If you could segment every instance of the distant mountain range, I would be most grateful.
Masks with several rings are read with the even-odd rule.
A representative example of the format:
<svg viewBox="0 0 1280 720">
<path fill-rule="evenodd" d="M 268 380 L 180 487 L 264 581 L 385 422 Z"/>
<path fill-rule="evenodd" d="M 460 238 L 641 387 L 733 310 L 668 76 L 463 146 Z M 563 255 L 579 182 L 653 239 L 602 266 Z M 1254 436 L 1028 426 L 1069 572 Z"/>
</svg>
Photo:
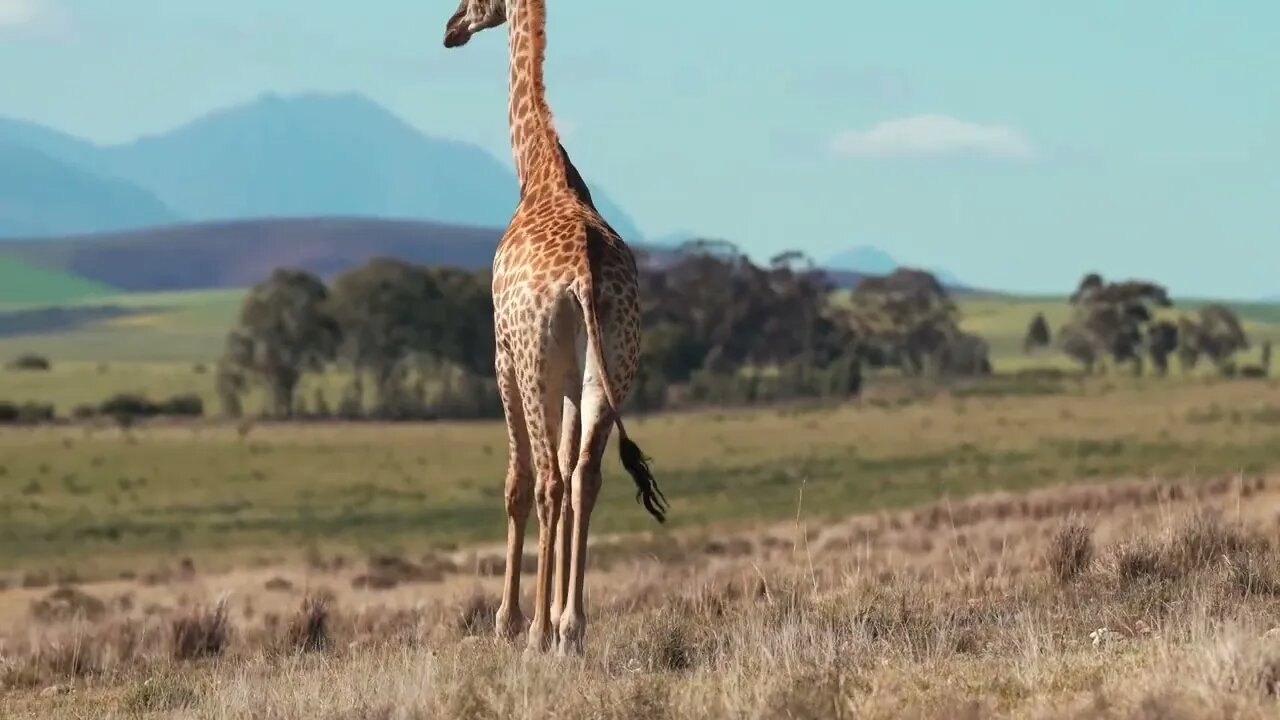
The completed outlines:
<svg viewBox="0 0 1280 720">
<path fill-rule="evenodd" d="M 25 121 L 0 118 L 0 238 L 48 236 L 115 231 L 185 221 L 197 222 L 281 217 L 361 217 L 424 220 L 447 224 L 504 227 L 516 204 L 519 189 L 512 170 L 477 145 L 428 137 L 369 99 L 355 94 L 283 97 L 270 94 L 252 102 L 213 113 L 165 133 L 114 146 L 101 146 Z M 627 240 L 643 239 L 631 218 L 600 189 L 591 188 L 600 211 Z"/>
<path fill-rule="evenodd" d="M 0 118 L 0 279 L 0 302 L 42 302 L 100 292 L 180 290 L 246 286 L 258 282 L 279 266 L 301 267 L 327 277 L 379 255 L 470 268 L 489 267 L 501 231 L 516 205 L 519 187 L 512 171 L 484 150 L 471 144 L 427 137 L 362 95 L 269 96 L 210 114 L 175 129 L 123 145 L 101 146 L 30 122 Z M 611 224 L 657 268 L 672 261 L 676 247 L 697 234 L 682 231 L 646 240 L 629 216 L 600 189 L 592 187 L 593 199 Z M 833 256 L 825 265 L 835 285 L 848 287 L 864 274 L 891 272 L 899 263 L 875 248 L 859 247 Z"/>
<path fill-rule="evenodd" d="M 176 220 L 176 216 L 153 194 L 129 182 L 83 169 L 32 149 L 0 138 L 0 235 L 41 235 L 51 232 L 74 233 L 135 227 Z"/>
</svg>

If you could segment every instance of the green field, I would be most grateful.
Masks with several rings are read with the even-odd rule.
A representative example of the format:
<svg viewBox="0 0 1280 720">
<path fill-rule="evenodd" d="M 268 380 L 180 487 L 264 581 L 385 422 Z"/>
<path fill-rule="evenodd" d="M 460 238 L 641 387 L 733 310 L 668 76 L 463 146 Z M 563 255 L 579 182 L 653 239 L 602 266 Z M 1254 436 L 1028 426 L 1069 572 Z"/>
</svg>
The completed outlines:
<svg viewBox="0 0 1280 720">
<path fill-rule="evenodd" d="M 9 258 L 0 256 L 0 307 L 19 301 L 36 304 L 62 304 L 114 294 L 116 290 L 100 283 L 71 275 L 38 267 Z"/>
<path fill-rule="evenodd" d="M 309 546 L 424 548 L 501 539 L 505 436 L 501 423 L 263 425 L 243 439 L 233 427 L 203 424 L 142 427 L 125 436 L 113 428 L 45 428 L 0 432 L 0 564 L 64 566 L 85 572 L 183 554 L 197 556 L 296 555 Z M 644 445 L 673 504 L 672 527 L 784 519 L 794 514 L 802 487 L 808 515 L 828 517 L 986 491 L 1129 477 L 1179 477 L 1263 472 L 1280 466 L 1280 397 L 1274 385 L 1256 382 L 1164 382 L 1148 380 L 1113 387 L 1102 381 L 1067 383 L 1038 397 L 996 396 L 916 398 L 872 394 L 857 405 L 834 409 L 703 412 L 631 419 L 631 433 Z M 634 489 L 609 457 L 600 526 L 615 533 L 656 527 L 633 500 Z"/>
</svg>

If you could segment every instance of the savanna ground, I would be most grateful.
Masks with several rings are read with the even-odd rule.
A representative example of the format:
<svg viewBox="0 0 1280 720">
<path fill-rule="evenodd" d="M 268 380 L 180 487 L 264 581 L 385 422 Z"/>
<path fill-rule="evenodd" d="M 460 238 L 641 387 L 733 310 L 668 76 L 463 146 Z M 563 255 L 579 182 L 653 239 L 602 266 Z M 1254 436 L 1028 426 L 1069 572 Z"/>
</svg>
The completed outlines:
<svg viewBox="0 0 1280 720">
<path fill-rule="evenodd" d="M 650 455 L 672 506 L 670 525 L 658 528 L 634 502 L 631 486 L 610 456 L 590 560 L 587 651 L 583 658 L 530 657 L 491 638 L 501 570 L 503 431 L 496 423 L 270 425 L 158 424 L 123 430 L 107 424 L 3 430 L 0 440 L 0 712 L 5 717 L 379 718 L 938 717 L 1272 717 L 1279 711 L 1280 593 L 1280 388 L 1274 381 L 1106 377 L 1089 380 L 1005 377 L 942 391 L 902 384 L 872 385 L 860 401 L 842 406 L 691 412 L 630 419 L 629 428 Z M 0 342 L 0 355 L 42 351 L 56 362 L 51 374 L 0 373 L 0 398 L 34 381 L 79 403 L 90 392 L 192 390 L 208 379 L 196 370 L 226 299 L 211 298 L 182 309 L 120 320 L 127 326 Z M 994 301 L 965 307 L 967 325 L 991 338 L 1000 370 L 1027 364 L 1014 351 L 1034 300 L 1011 309 Z M 1261 306 L 1253 317 L 1255 340 L 1279 327 Z M 131 372 L 137 388 L 111 384 Z"/>
</svg>

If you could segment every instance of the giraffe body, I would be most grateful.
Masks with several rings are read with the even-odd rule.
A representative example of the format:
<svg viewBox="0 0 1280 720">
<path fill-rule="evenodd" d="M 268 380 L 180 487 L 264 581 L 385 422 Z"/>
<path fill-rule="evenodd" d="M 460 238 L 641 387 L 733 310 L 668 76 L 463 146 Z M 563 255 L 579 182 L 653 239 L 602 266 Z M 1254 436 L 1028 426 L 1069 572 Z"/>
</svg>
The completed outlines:
<svg viewBox="0 0 1280 720">
<path fill-rule="evenodd" d="M 639 489 L 638 497 L 658 520 L 664 520 L 665 502 L 638 447 L 629 439 L 618 412 L 634 377 L 640 344 L 640 314 L 636 263 L 631 250 L 595 209 L 586 185 L 559 142 L 545 98 L 541 69 L 545 43 L 545 0 L 464 0 L 446 27 L 445 46 L 464 45 L 472 33 L 504 23 L 511 9 L 510 42 L 511 60 L 509 118 L 521 200 L 496 252 L 493 269 L 495 365 L 508 430 L 509 458 L 505 489 L 508 535 L 503 597 L 497 617 L 497 633 L 513 639 L 525 626 L 519 602 L 524 537 L 530 508 L 536 508 L 539 528 L 533 617 L 528 640 L 531 650 L 547 650 L 558 635 L 560 652 L 580 652 L 586 628 L 584 597 L 587 540 L 590 518 L 601 484 L 601 460 L 613 425 L 618 427 L 621 459 Z"/>
</svg>

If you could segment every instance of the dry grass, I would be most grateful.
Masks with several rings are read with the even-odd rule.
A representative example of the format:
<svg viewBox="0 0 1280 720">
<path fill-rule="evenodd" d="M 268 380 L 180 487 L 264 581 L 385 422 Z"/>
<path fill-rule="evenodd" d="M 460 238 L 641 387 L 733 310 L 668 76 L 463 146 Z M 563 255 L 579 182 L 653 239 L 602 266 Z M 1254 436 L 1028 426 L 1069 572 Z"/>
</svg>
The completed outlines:
<svg viewBox="0 0 1280 720">
<path fill-rule="evenodd" d="M 491 638 L 498 580 L 483 573 L 432 583 L 411 582 L 380 591 L 350 585 L 370 567 L 339 562 L 324 569 L 284 566 L 154 585 L 133 581 L 128 604 L 109 597 L 128 583 L 92 583 L 75 590 L 107 608 L 95 618 L 58 613 L 36 626 L 15 622 L 0 651 L 5 711 L 15 717 L 348 718 L 649 718 L 672 717 L 788 718 L 971 717 L 1112 718 L 1269 717 L 1280 711 L 1280 631 L 1268 633 L 1280 617 L 1280 567 L 1274 546 L 1280 485 L 1262 477 L 1194 483 L 1129 482 L 987 496 L 817 524 L 789 523 L 726 534 L 711 542 L 693 533 L 670 537 L 661 559 L 653 559 L 642 543 L 591 577 L 588 650 L 583 658 L 532 657 Z M 267 590 L 264 579 L 287 579 L 291 589 Z M 383 558 L 370 566 L 404 566 Z"/>
<path fill-rule="evenodd" d="M 1071 520 L 1061 526 L 1051 540 L 1048 552 L 1047 563 L 1051 573 L 1060 583 L 1066 583 L 1075 579 L 1087 570 L 1093 559 L 1094 552 L 1091 528 L 1079 520 Z"/>
<path fill-rule="evenodd" d="M 1032 396 L 870 394 L 859 407 L 674 415 L 636 420 L 679 508 L 670 525 L 657 528 L 636 508 L 625 483 L 607 481 L 591 547 L 587 652 L 583 658 L 531 657 L 492 638 L 503 559 L 498 547 L 472 543 L 501 538 L 502 443 L 499 425 L 260 427 L 244 438 L 228 427 L 140 427 L 127 442 L 114 432 L 52 429 L 0 433 L 0 550 L 9 564 L 0 580 L 0 717 L 354 718 L 969 717 L 1105 718 L 1264 717 L 1280 711 L 1280 620 L 1280 474 L 1280 430 L 1272 385 L 1237 383 L 1105 386 L 1109 379 Z"/>
</svg>

